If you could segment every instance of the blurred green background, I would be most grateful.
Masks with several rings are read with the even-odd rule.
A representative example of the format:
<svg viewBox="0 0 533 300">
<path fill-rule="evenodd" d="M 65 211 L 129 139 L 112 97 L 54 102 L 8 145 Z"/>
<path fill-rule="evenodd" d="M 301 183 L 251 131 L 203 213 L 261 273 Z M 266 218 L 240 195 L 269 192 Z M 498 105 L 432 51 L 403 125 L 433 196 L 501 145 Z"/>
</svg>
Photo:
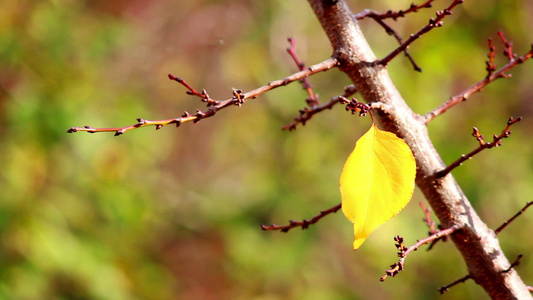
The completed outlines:
<svg viewBox="0 0 533 300">
<path fill-rule="evenodd" d="M 425 201 L 418 190 L 405 210 L 373 234 L 359 251 L 352 252 L 352 225 L 339 213 L 326 217 L 307 231 L 263 232 L 258 225 L 308 218 L 340 202 L 338 179 L 344 162 L 358 137 L 369 128 L 370 119 L 351 116 L 340 106 L 315 116 L 307 125 L 291 133 L 279 129 L 290 122 L 304 105 L 305 93 L 297 83 L 274 91 L 242 106 L 227 109 L 196 125 L 170 126 L 154 132 L 153 127 L 136 130 L 116 138 L 111 134 L 65 133 L 70 126 L 112 127 L 133 124 L 136 118 L 157 119 L 171 118 L 204 106 L 197 98 L 186 96 L 184 87 L 167 79 L 168 72 L 184 78 L 197 89 L 205 88 L 214 99 L 228 99 L 232 88 L 251 89 L 294 72 L 297 68 L 285 52 L 287 36 L 296 38 L 298 55 L 310 65 L 326 59 L 332 51 L 306 1 L 168 1 L 88 1 L 66 0 L 44 1 L 2 0 L 0 10 L 0 299 L 480 299 L 486 297 L 482 289 L 469 280 L 440 297 L 436 289 L 466 274 L 464 263 L 451 243 L 441 243 L 431 252 L 419 251 L 407 258 L 405 271 L 381 284 L 378 280 L 397 258 L 392 236 L 400 234 L 410 244 L 428 234 L 418 202 Z M 513 78 L 499 80 L 429 124 L 436 147 L 448 164 L 477 146 L 470 134 L 475 125 L 488 137 L 501 132 L 509 116 L 524 116 L 501 148 L 485 151 L 452 172 L 488 226 L 495 228 L 533 199 L 533 60 L 512 70 Z M 409 49 L 425 72 L 417 74 L 402 55 L 388 67 L 401 93 L 416 112 L 425 113 L 486 75 L 487 37 L 495 38 L 498 66 L 506 64 L 496 32 L 502 29 L 519 54 L 527 52 L 533 39 L 533 4 L 530 0 L 490 1 L 481 4 L 467 1 L 445 20 L 445 26 L 427 34 Z M 532 232 L 533 212 L 528 212 L 500 234 L 501 245 L 511 261 L 520 253 L 527 254 L 517 269 L 524 281 L 533 284 Z M 322 102 L 340 93 L 349 80 L 336 69 L 310 78 Z M 417 30 L 450 1 L 437 1 L 436 6 L 391 24 L 405 37 Z M 360 22 L 378 57 L 383 57 L 397 44 L 371 20 Z M 353 11 L 371 8 L 380 11 L 406 9 L 411 1 L 349 1 Z"/>
</svg>

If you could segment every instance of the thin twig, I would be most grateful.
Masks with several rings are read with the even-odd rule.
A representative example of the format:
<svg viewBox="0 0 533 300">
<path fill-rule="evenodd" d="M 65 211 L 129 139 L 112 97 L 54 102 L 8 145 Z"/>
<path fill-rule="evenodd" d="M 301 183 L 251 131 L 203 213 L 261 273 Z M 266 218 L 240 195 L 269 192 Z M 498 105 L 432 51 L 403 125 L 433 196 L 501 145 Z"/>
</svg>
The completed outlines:
<svg viewBox="0 0 533 300">
<path fill-rule="evenodd" d="M 439 294 L 443 294 L 449 290 L 449 288 L 450 288 L 460 283 L 462 283 L 468 280 L 469 279 L 471 279 L 471 275 L 467 275 L 463 277 L 459 279 L 458 279 L 451 283 L 447 285 L 443 286 L 439 288 L 438 287 L 438 291 L 441 293 Z"/>
<path fill-rule="evenodd" d="M 523 254 L 519 254 L 513 263 L 506 269 L 501 272 L 508 273 L 515 267 L 520 265 L 520 261 L 523 257 Z"/>
<path fill-rule="evenodd" d="M 383 21 L 383 19 L 377 17 L 375 17 L 381 15 L 378 13 L 370 10 L 367 10 L 363 11 L 364 15 L 362 16 L 358 14 L 356 18 L 360 19 L 360 17 L 367 17 L 371 18 L 377 22 L 381 27 L 383 27 L 388 35 L 392 35 L 397 41 L 400 45 L 404 42 L 403 41 L 399 34 L 391 27 Z M 415 70 L 419 72 L 422 72 L 422 70 L 416 63 L 406 48 L 404 51 L 405 56 L 407 57 Z"/>
<path fill-rule="evenodd" d="M 492 38 L 489 38 L 488 41 L 489 54 L 487 55 L 489 59 L 490 60 L 486 61 L 486 65 L 487 77 L 489 77 L 496 71 L 495 58 L 495 48 L 492 41 Z"/>
<path fill-rule="evenodd" d="M 503 54 L 510 60 L 514 59 L 516 56 L 516 55 L 512 50 L 512 42 L 508 41 L 507 40 L 501 31 L 498 31 L 498 35 L 504 44 L 504 50 Z"/>
<path fill-rule="evenodd" d="M 435 240 L 452 234 L 460 228 L 456 226 L 452 226 L 452 227 L 439 231 L 423 239 L 419 240 L 414 244 L 408 248 L 403 245 L 403 239 L 400 235 L 393 238 L 397 242 L 395 245 L 399 251 L 397 256 L 401 257 L 399 261 L 391 265 L 391 269 L 385 271 L 386 274 L 380 278 L 380 281 L 384 282 L 388 276 L 395 277 L 399 272 L 404 270 L 404 262 L 407 256 L 412 252 L 417 250 L 422 245 L 430 243 Z"/>
<path fill-rule="evenodd" d="M 409 13 L 418 12 L 419 9 L 424 8 L 431 8 L 432 4 L 431 3 L 435 0 L 428 0 L 421 4 L 417 5 L 413 3 L 410 5 L 409 9 L 396 11 L 389 10 L 385 13 L 381 14 L 371 10 L 367 9 L 360 13 L 356 14 L 356 18 L 359 20 L 368 17 L 375 19 L 379 19 L 381 20 L 390 18 L 396 21 L 398 18 L 405 17 L 405 15 Z"/>
<path fill-rule="evenodd" d="M 431 235 L 435 234 L 437 232 L 436 223 L 431 218 L 431 209 L 430 207 L 426 207 L 424 203 L 422 202 L 419 203 L 425 214 L 425 216 L 422 220 L 428 225 L 429 229 L 428 234 Z M 438 241 L 445 241 L 447 240 L 447 236 L 442 236 L 441 238 L 433 240 L 429 245 L 426 251 L 430 251 Z"/>
<path fill-rule="evenodd" d="M 331 109 L 335 105 L 341 101 L 342 97 L 349 97 L 357 92 L 355 85 L 349 85 L 344 88 L 344 92 L 341 96 L 333 97 L 329 102 L 315 106 L 310 108 L 306 107 L 298 112 L 301 114 L 293 120 L 296 122 L 283 126 L 282 125 L 282 130 L 287 130 L 291 131 L 296 129 L 298 124 L 302 124 L 302 126 L 305 126 L 306 122 L 312 118 L 316 114 L 327 109 Z"/>
<path fill-rule="evenodd" d="M 312 108 L 320 104 L 318 98 L 318 94 L 314 94 L 313 85 L 309 81 L 307 77 L 300 80 L 303 87 L 308 93 L 308 97 L 306 98 L 306 102 L 308 106 Z M 300 71 L 305 70 L 305 62 L 301 61 L 296 51 L 296 43 L 294 38 L 288 38 L 290 45 L 286 50 L 293 59 L 297 65 Z"/>
<path fill-rule="evenodd" d="M 528 201 L 524 207 L 512 217 L 510 219 L 506 221 L 500 226 L 496 229 L 494 230 L 495 234 L 498 234 L 504 229 L 512 222 L 518 217 L 525 212 L 528 208 L 530 206 L 533 204 L 533 201 Z"/>
<path fill-rule="evenodd" d="M 320 72 L 330 70 L 338 65 L 338 61 L 333 57 L 318 64 L 313 65 L 302 71 L 293 74 L 285 78 L 270 82 L 266 85 L 246 93 L 239 90 L 233 90 L 233 97 L 223 101 L 218 101 L 218 104 L 212 106 L 204 112 L 197 110 L 196 114 L 190 114 L 186 112 L 180 117 L 154 121 L 137 118 L 138 123 L 124 127 L 104 128 L 94 128 L 89 126 L 81 127 L 72 127 L 66 132 L 71 133 L 81 131 L 85 131 L 90 133 L 103 132 L 115 132 L 115 136 L 120 135 L 128 131 L 138 128 L 148 126 L 154 126 L 158 129 L 169 124 L 175 124 L 178 126 L 183 123 L 192 121 L 194 124 L 205 118 L 212 117 L 218 111 L 227 107 L 235 105 L 239 106 L 248 100 L 253 99 L 266 92 L 278 87 L 287 85 L 292 82 L 297 81 Z M 168 77 L 175 80 L 173 75 Z"/>
<path fill-rule="evenodd" d="M 452 287 L 460 283 L 462 283 L 472 278 L 471 275 L 467 275 L 463 277 L 462 277 L 447 285 L 437 288 L 440 293 L 440 294 L 444 294 L 446 292 Z M 501 272 L 505 273 L 509 273 L 512 269 L 520 264 L 520 260 L 524 257 L 521 253 L 514 262 L 506 269 Z"/>
<path fill-rule="evenodd" d="M 310 225 L 314 224 L 327 215 L 332 213 L 336 213 L 340 209 L 342 204 L 339 204 L 326 210 L 321 211 L 320 213 L 309 220 L 303 219 L 305 220 L 299 221 L 289 220 L 289 225 L 277 225 L 273 224 L 269 225 L 261 225 L 262 230 L 279 230 L 282 232 L 287 232 L 291 229 L 297 227 L 301 227 L 303 231 L 308 228 Z"/>
<path fill-rule="evenodd" d="M 400 53 L 405 51 L 413 42 L 432 29 L 443 25 L 442 21 L 446 16 L 451 15 L 451 12 L 454 7 L 464 2 L 462 0 L 454 0 L 449 7 L 443 10 L 436 13 L 436 19 L 431 18 L 426 26 L 422 27 L 419 31 L 409 37 L 409 39 L 404 42 L 397 48 L 390 53 L 382 59 L 376 61 L 376 63 L 385 66 L 395 57 Z"/>
<path fill-rule="evenodd" d="M 200 97 L 202 100 L 202 102 L 206 102 L 208 107 L 219 104 L 219 101 L 214 100 L 210 98 L 210 97 L 205 89 L 203 89 L 201 93 L 196 90 L 191 86 L 183 79 L 179 77 L 175 77 L 174 75 L 170 74 L 168 75 L 169 79 L 173 80 L 181 84 L 186 87 L 189 90 L 185 92 L 188 93 L 186 94 Z"/>
<path fill-rule="evenodd" d="M 431 3 L 435 0 L 428 0 L 422 4 L 418 5 L 412 3 L 409 8 L 410 9 L 395 11 L 389 10 L 385 13 L 382 14 L 378 12 L 371 10 L 367 9 L 355 15 L 355 17 L 359 20 L 366 18 L 370 18 L 377 22 L 381 27 L 383 27 L 388 35 L 393 35 L 400 45 L 404 42 L 403 41 L 399 34 L 391 27 L 386 23 L 382 20 L 391 18 L 396 21 L 399 18 L 404 16 L 409 13 L 416 12 L 422 8 L 428 8 L 432 7 Z M 416 71 L 421 72 L 422 70 L 416 63 L 409 53 L 406 47 L 403 51 L 413 66 Z"/>
<path fill-rule="evenodd" d="M 435 227 L 436 223 L 431 218 L 431 209 L 430 207 L 426 207 L 424 203 L 422 202 L 419 203 L 419 204 L 424 212 L 425 216 L 424 215 L 423 221 L 428 225 L 429 229 L 429 230 L 428 234 L 431 235 L 436 233 L 436 229 Z"/>
<path fill-rule="evenodd" d="M 454 169 L 459 166 L 465 161 L 470 159 L 477 154 L 483 150 L 488 149 L 495 147 L 501 146 L 502 142 L 500 141 L 504 138 L 507 138 L 512 132 L 509 130 L 512 125 L 522 120 L 521 116 L 517 118 L 510 117 L 507 123 L 506 127 L 499 136 L 493 135 L 493 142 L 486 142 L 483 140 L 484 136 L 480 134 L 478 129 L 475 127 L 473 127 L 473 135 L 479 143 L 479 147 L 475 149 L 469 153 L 465 155 L 461 155 L 461 157 L 451 164 L 444 169 L 436 173 L 436 177 L 444 177 Z"/>
<path fill-rule="evenodd" d="M 494 231 L 497 236 L 500 232 L 504 229 L 512 222 L 518 217 L 526 211 L 528 207 L 532 205 L 533 203 L 532 201 L 528 201 L 524 207 L 521 210 L 495 230 Z M 471 275 L 467 275 L 449 284 L 439 288 L 438 289 L 441 294 L 443 294 L 449 290 L 449 288 L 459 283 L 465 282 L 466 280 L 471 279 Z M 501 272 L 508 273 L 512 269 L 520 264 L 520 261 L 524 255 L 520 254 L 514 262 L 506 269 Z M 526 287 L 531 291 L 533 291 L 530 286 Z"/>
<path fill-rule="evenodd" d="M 499 78 L 507 78 L 511 76 L 507 73 L 509 70 L 533 57 L 533 44 L 531 45 L 531 49 L 525 54 L 519 57 L 512 54 L 508 54 L 511 48 L 507 45 L 503 53 L 508 57 L 511 57 L 506 65 L 496 71 L 492 70 L 496 68 L 494 64 L 493 51 L 494 51 L 491 40 L 489 43 L 489 60 L 487 63 L 487 68 L 488 74 L 484 79 L 475 83 L 466 89 L 451 98 L 433 110 L 423 115 L 426 124 L 428 124 L 434 119 L 459 103 L 465 101 L 473 94 L 481 91 L 486 85 Z M 502 37 L 503 35 L 499 32 Z"/>
</svg>

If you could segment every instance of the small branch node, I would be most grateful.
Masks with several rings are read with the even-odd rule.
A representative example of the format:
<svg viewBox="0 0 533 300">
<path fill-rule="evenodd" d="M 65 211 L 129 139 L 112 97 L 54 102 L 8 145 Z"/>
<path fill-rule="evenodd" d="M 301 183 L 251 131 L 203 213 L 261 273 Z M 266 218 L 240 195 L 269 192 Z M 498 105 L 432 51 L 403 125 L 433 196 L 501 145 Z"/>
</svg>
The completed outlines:
<svg viewBox="0 0 533 300">
<path fill-rule="evenodd" d="M 370 112 L 371 108 L 369 105 L 358 101 L 356 98 L 352 98 L 352 100 L 351 101 L 346 98 L 347 97 L 340 96 L 340 101 L 342 104 L 346 104 L 345 110 L 351 112 L 353 116 L 354 115 L 359 112 L 359 116 L 365 116 Z"/>
<path fill-rule="evenodd" d="M 307 107 L 303 108 L 304 109 L 299 110 L 299 117 L 294 118 L 294 122 L 288 125 L 282 126 L 281 130 L 290 130 L 288 131 L 296 130 L 298 124 L 302 124 L 302 126 L 305 126 L 306 122 L 311 119 L 314 115 L 327 109 L 331 109 L 335 105 L 341 102 L 341 97 L 345 98 L 350 96 L 356 93 L 356 89 L 354 85 L 349 85 L 344 88 L 343 95 L 331 98 L 329 102 L 311 107 L 311 108 Z"/>
<path fill-rule="evenodd" d="M 232 93 L 233 95 L 232 99 L 234 104 L 240 107 L 244 102 L 245 100 L 245 96 L 242 91 L 241 89 L 233 89 Z"/>
</svg>

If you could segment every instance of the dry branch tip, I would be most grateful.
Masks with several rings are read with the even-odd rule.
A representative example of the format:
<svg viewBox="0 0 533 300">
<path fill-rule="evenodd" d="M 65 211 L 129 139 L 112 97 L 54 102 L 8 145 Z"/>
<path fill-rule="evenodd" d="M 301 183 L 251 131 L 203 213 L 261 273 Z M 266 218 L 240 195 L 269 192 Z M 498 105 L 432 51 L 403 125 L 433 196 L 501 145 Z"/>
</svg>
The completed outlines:
<svg viewBox="0 0 533 300">
<path fill-rule="evenodd" d="M 440 178 L 445 176 L 457 167 L 462 165 L 463 162 L 470 159 L 477 154 L 483 150 L 501 146 L 502 144 L 502 139 L 509 137 L 512 132 L 509 130 L 512 125 L 522 120 L 522 117 L 518 117 L 516 118 L 510 117 L 505 128 L 500 135 L 493 135 L 493 142 L 485 142 L 484 137 L 475 126 L 473 130 L 472 136 L 479 142 L 479 147 L 471 151 L 470 153 L 461 155 L 461 157 L 451 164 L 444 169 L 436 173 L 436 177 Z"/>
<path fill-rule="evenodd" d="M 282 232 L 287 232 L 291 229 L 297 227 L 301 227 L 302 231 L 306 229 L 311 225 L 317 223 L 321 219 L 327 215 L 332 213 L 336 213 L 341 207 L 341 203 L 337 205 L 332 207 L 328 209 L 322 211 L 311 219 L 309 220 L 304 219 L 301 221 L 289 220 L 289 225 L 277 225 L 273 224 L 269 225 L 261 225 L 261 229 L 266 231 L 271 230 L 278 230 Z"/>
</svg>

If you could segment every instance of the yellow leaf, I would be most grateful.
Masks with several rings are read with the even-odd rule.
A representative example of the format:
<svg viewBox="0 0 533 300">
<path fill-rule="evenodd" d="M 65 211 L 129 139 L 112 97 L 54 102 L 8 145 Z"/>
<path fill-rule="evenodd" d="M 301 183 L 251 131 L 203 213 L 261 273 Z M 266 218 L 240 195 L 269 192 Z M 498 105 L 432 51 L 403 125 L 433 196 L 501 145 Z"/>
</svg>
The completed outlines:
<svg viewBox="0 0 533 300">
<path fill-rule="evenodd" d="M 392 133 L 380 130 L 374 124 L 357 142 L 355 148 L 345 163 L 340 179 L 340 188 L 342 199 L 342 210 L 344 214 L 354 225 L 354 237 L 353 248 L 358 249 L 370 234 L 375 229 L 394 216 L 407 205 L 413 193 L 416 170 L 416 164 L 412 152 L 405 142 Z"/>
</svg>

